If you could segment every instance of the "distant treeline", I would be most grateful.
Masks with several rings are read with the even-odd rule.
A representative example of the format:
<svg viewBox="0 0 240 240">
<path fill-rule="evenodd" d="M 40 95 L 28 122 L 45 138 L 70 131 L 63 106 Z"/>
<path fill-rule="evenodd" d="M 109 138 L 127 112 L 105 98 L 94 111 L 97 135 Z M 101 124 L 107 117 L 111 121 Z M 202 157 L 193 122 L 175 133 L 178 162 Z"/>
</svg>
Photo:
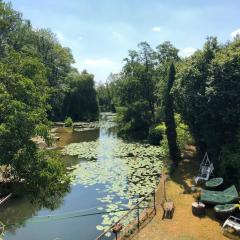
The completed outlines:
<svg viewBox="0 0 240 240">
<path fill-rule="evenodd" d="M 192 56 L 185 58 L 181 58 L 178 54 L 179 50 L 174 47 L 170 42 L 165 42 L 161 44 L 154 49 L 146 42 L 139 43 L 139 51 L 129 51 L 128 57 L 124 59 L 125 64 L 122 70 L 119 74 L 111 75 L 107 83 L 98 87 L 99 102 L 102 108 L 109 109 L 116 108 L 119 116 L 119 132 L 124 135 L 145 138 L 151 138 L 154 128 L 162 131 L 161 123 L 176 125 L 173 121 L 169 120 L 171 108 L 171 101 L 173 101 L 173 108 L 175 115 L 179 114 L 187 126 L 200 154 L 208 151 L 215 164 L 217 174 L 224 176 L 227 182 L 236 183 L 240 186 L 240 147 L 240 39 L 238 36 L 232 41 L 225 44 L 220 44 L 215 37 L 208 37 L 202 49 L 195 52 Z M 159 133 L 159 142 L 162 138 Z M 169 135 L 175 136 L 174 132 Z"/>
</svg>

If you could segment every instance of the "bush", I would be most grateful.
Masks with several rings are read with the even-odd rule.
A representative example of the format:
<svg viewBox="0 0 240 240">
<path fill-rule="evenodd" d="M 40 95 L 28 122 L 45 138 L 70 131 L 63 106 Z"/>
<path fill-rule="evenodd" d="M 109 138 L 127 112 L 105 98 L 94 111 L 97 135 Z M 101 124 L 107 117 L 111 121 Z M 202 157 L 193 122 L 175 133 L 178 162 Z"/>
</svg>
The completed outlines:
<svg viewBox="0 0 240 240">
<path fill-rule="evenodd" d="M 229 147 L 224 147 L 222 152 L 220 165 L 219 168 L 219 173 L 225 180 L 225 182 L 227 185 L 234 184 L 238 186 L 239 189 L 240 187 L 240 178 L 239 180 L 240 172 L 240 160 L 239 162 L 240 156 L 240 150 L 234 151 L 236 150 L 233 150 Z"/>
<path fill-rule="evenodd" d="M 71 127 L 73 124 L 72 118 L 71 117 L 67 117 L 64 122 L 65 123 L 65 127 Z"/>
<path fill-rule="evenodd" d="M 239 189 L 240 187 L 240 177 L 239 179 L 240 173 L 240 160 L 239 162 L 240 156 L 240 151 L 239 147 L 240 141 L 240 132 L 239 130 L 236 138 L 233 142 L 226 145 L 222 148 L 221 155 L 219 159 L 218 171 L 219 175 L 223 177 L 225 182 L 227 185 L 234 184 L 238 186 Z"/>
<path fill-rule="evenodd" d="M 175 114 L 176 129 L 177 135 L 177 141 L 180 151 L 183 151 L 187 144 L 189 144 L 193 142 L 193 140 L 190 133 L 189 128 L 185 123 L 183 123 L 182 119 L 180 115 L 181 114 Z"/>
<path fill-rule="evenodd" d="M 126 136 L 140 139 L 144 139 L 148 138 L 149 128 L 152 123 L 151 117 L 151 113 L 148 104 L 144 101 L 137 101 L 126 107 L 122 107 L 117 109 L 118 111 L 117 117 L 118 127 L 118 133 L 123 136 L 128 137 Z"/>
<path fill-rule="evenodd" d="M 151 127 L 150 126 L 149 132 L 148 139 L 150 143 L 151 144 L 156 145 L 160 145 L 160 143 L 163 139 L 166 129 L 165 125 L 164 123 L 160 123 L 162 124 L 154 125 Z"/>
</svg>

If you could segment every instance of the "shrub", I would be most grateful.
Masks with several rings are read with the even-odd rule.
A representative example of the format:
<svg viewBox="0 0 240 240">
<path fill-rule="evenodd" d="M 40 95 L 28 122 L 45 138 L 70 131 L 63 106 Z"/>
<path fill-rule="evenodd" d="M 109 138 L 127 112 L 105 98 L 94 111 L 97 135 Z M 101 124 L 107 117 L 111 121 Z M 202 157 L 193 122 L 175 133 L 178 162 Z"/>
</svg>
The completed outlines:
<svg viewBox="0 0 240 240">
<path fill-rule="evenodd" d="M 176 129 L 177 135 L 177 142 L 181 152 L 182 151 L 183 151 L 187 144 L 189 144 L 193 142 L 193 140 L 190 133 L 189 128 L 185 123 L 183 123 L 182 119 L 180 115 L 181 114 L 175 114 Z"/>
<path fill-rule="evenodd" d="M 240 132 L 239 130 L 236 138 L 233 142 L 226 145 L 222 148 L 221 155 L 219 161 L 219 175 L 221 175 L 224 179 L 224 180 L 227 185 L 234 184 L 236 184 L 240 189 L 240 177 L 239 179 L 240 173 L 240 160 L 239 162 L 240 156 L 240 151 L 239 147 L 240 141 Z"/>
<path fill-rule="evenodd" d="M 160 142 L 163 140 L 166 129 L 165 125 L 164 123 L 160 123 L 162 124 L 154 125 L 151 127 L 150 126 L 149 132 L 148 139 L 151 144 L 156 145 L 160 145 Z"/>
<path fill-rule="evenodd" d="M 130 136 L 130 137 L 142 139 L 147 138 L 149 130 L 149 128 L 152 122 L 151 117 L 151 113 L 148 104 L 144 101 L 137 101 L 126 107 L 122 107 L 117 109 L 118 111 L 117 119 L 118 125 L 118 133 L 123 136 Z"/>
<path fill-rule="evenodd" d="M 72 118 L 71 117 L 67 117 L 64 122 L 66 127 L 71 127 L 73 124 Z"/>
<path fill-rule="evenodd" d="M 240 185 L 240 178 L 239 180 L 240 172 L 240 160 L 239 162 L 240 156 L 240 152 L 239 150 L 235 151 L 229 147 L 224 147 L 222 152 L 220 165 L 219 168 L 219 173 L 225 180 L 226 185 L 235 184 L 238 186 L 239 189 Z"/>
</svg>

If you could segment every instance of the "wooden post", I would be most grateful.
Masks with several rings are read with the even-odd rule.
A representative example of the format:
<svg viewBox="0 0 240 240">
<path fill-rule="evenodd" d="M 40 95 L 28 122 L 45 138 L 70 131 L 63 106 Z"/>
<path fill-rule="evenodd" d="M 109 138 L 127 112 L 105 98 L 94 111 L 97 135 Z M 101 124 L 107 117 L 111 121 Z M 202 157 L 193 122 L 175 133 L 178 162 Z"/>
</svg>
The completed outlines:
<svg viewBox="0 0 240 240">
<path fill-rule="evenodd" d="M 117 240 L 118 236 L 118 232 L 120 232 L 123 227 L 123 225 L 122 224 L 118 222 L 119 223 L 115 224 L 112 230 L 115 234 L 116 239 L 115 237 L 116 240 Z"/>
<path fill-rule="evenodd" d="M 137 208 L 138 222 L 138 232 L 140 228 L 140 217 L 139 206 L 138 204 Z"/>
<path fill-rule="evenodd" d="M 166 185 L 165 187 L 166 180 L 166 176 L 163 177 L 163 181 L 164 195 L 164 200 L 167 200 L 166 191 Z"/>
<path fill-rule="evenodd" d="M 154 197 L 154 206 L 155 216 L 156 214 L 156 194 L 155 190 L 153 191 Z"/>
</svg>

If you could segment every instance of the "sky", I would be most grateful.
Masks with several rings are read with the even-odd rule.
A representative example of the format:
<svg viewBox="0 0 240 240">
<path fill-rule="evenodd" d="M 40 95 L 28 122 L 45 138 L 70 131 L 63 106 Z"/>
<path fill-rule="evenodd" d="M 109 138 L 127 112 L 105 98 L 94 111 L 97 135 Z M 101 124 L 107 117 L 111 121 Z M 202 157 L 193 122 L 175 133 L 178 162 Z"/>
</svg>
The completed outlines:
<svg viewBox="0 0 240 240">
<path fill-rule="evenodd" d="M 34 28 L 49 28 L 55 33 L 62 45 L 71 49 L 75 60 L 75 66 L 81 71 L 85 69 L 94 74 L 96 82 L 105 82 L 110 73 L 116 73 L 120 71 L 123 64 L 122 60 L 126 57 L 129 49 L 137 49 L 137 44 L 143 41 L 147 41 L 154 48 L 165 41 L 171 41 L 180 51 L 180 55 L 184 57 L 191 55 L 197 49 L 201 48 L 205 41 L 207 36 L 217 36 L 222 43 L 231 40 L 236 34 L 240 33 L 240 0 L 126 0 L 27 0 L 12 0 L 11 2 L 15 10 L 22 12 L 24 19 L 29 19 Z"/>
</svg>

